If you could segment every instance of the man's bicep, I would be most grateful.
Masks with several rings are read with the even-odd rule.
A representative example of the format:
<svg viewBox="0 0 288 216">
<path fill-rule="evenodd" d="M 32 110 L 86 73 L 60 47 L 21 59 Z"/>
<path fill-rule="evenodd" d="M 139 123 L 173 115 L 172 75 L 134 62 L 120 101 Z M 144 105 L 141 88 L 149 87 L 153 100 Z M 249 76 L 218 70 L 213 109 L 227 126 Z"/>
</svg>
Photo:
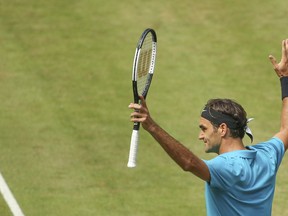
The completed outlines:
<svg viewBox="0 0 288 216">
<path fill-rule="evenodd" d="M 191 171 L 192 173 L 203 180 L 207 182 L 210 182 L 211 177 L 209 168 L 205 161 L 200 159 L 199 158 L 198 165 L 192 170 Z"/>
<path fill-rule="evenodd" d="M 276 137 L 281 140 L 284 146 L 285 152 L 288 148 L 288 131 L 282 131 L 280 132 L 276 134 L 275 133 L 275 137 Z"/>
</svg>

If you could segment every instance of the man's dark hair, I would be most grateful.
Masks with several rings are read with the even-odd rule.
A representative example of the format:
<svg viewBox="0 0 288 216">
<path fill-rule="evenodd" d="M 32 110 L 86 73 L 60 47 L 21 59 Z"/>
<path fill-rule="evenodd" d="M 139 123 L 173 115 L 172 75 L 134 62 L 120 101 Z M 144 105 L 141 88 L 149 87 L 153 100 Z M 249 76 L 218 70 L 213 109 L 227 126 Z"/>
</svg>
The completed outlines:
<svg viewBox="0 0 288 216">
<path fill-rule="evenodd" d="M 236 138 L 240 137 L 241 139 L 244 137 L 245 133 L 245 128 L 247 125 L 247 116 L 246 112 L 242 106 L 236 102 L 230 99 L 211 99 L 207 102 L 206 106 L 207 108 L 211 108 L 212 109 L 223 114 L 230 116 L 235 120 L 237 127 L 236 129 L 232 128 L 234 129 L 229 128 L 231 137 Z M 214 127 L 218 128 L 221 124 L 216 124 L 212 122 L 211 122 Z"/>
</svg>

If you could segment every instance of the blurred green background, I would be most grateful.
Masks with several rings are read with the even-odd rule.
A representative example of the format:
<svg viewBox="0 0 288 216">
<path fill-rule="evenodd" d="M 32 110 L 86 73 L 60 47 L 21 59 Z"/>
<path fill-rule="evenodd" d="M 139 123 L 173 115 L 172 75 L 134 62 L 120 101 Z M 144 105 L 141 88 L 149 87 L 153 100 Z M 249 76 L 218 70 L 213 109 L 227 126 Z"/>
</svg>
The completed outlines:
<svg viewBox="0 0 288 216">
<path fill-rule="evenodd" d="M 127 107 L 132 100 L 131 79 L 132 64 L 136 43 L 143 30 L 148 27 L 154 28 L 158 35 L 158 49 L 155 73 L 147 102 L 154 119 L 176 138 L 205 160 L 215 156 L 204 154 L 202 142 L 198 141 L 198 121 L 200 110 L 209 98 L 224 97 L 235 99 L 245 107 L 249 117 L 256 118 L 250 125 L 255 137 L 255 142 L 266 140 L 275 134 L 279 128 L 281 104 L 279 82 L 268 59 L 268 55 L 272 54 L 279 59 L 281 55 L 281 41 L 288 37 L 287 26 L 287 0 L 268 1 L 252 0 L 206 0 L 198 1 L 188 0 L 176 1 L 168 0 L 148 1 L 84 0 L 80 1 L 70 0 L 0 0 L 0 170 L 26 216 L 82 216 L 144 216 L 205 215 L 204 183 L 190 174 L 184 172 L 171 160 L 148 134 L 141 130 L 138 165 L 134 170 L 126 167 L 132 129 L 129 119 L 130 111 Z M 278 174 L 273 210 L 273 215 L 288 215 L 287 167 L 288 163 L 285 157 Z M 0 216 L 9 216 L 9 209 L 1 197 L 0 202 Z M 244 141 L 249 145 L 249 138 Z"/>
</svg>

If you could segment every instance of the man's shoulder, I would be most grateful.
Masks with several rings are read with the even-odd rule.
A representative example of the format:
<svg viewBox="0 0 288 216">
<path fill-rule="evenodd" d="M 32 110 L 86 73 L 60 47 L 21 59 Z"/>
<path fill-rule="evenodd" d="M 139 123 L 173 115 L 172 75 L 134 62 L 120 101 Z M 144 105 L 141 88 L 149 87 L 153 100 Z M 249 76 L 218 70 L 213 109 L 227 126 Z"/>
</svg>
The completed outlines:
<svg viewBox="0 0 288 216">
<path fill-rule="evenodd" d="M 272 138 L 266 141 L 258 143 L 254 145 L 247 146 L 246 148 L 252 150 L 262 150 L 266 151 L 275 150 L 280 151 L 284 153 L 284 146 L 283 141 L 276 137 L 272 137 Z"/>
</svg>

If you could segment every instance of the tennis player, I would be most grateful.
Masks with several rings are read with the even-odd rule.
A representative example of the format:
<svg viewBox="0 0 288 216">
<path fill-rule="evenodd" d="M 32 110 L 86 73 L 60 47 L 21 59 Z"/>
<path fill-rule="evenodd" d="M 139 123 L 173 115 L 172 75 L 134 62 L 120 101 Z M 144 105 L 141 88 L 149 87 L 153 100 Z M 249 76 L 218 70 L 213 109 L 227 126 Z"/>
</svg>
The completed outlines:
<svg viewBox="0 0 288 216">
<path fill-rule="evenodd" d="M 137 109 L 131 115 L 131 122 L 140 122 L 145 130 L 149 132 L 175 162 L 185 171 L 189 171 L 206 182 L 205 191 L 206 207 L 208 216 L 232 216 L 239 215 L 252 216 L 257 215 L 266 216 L 270 216 L 272 211 L 272 204 L 275 187 L 276 174 L 288 145 L 288 39 L 282 41 L 282 58 L 278 64 L 274 57 L 270 55 L 269 58 L 273 66 L 276 73 L 280 79 L 282 94 L 282 101 L 281 124 L 280 130 L 270 139 L 255 145 L 245 146 L 242 140 L 246 132 L 252 138 L 251 132 L 247 126 L 247 121 L 246 112 L 240 104 L 228 99 L 215 99 L 209 100 L 203 109 L 199 122 L 200 131 L 199 135 L 199 139 L 203 141 L 205 145 L 205 152 L 209 153 L 211 152 L 219 154 L 211 160 L 202 160 L 171 136 L 154 121 L 149 113 L 146 102 L 141 96 L 141 105 L 131 103 L 128 108 Z"/>
</svg>

